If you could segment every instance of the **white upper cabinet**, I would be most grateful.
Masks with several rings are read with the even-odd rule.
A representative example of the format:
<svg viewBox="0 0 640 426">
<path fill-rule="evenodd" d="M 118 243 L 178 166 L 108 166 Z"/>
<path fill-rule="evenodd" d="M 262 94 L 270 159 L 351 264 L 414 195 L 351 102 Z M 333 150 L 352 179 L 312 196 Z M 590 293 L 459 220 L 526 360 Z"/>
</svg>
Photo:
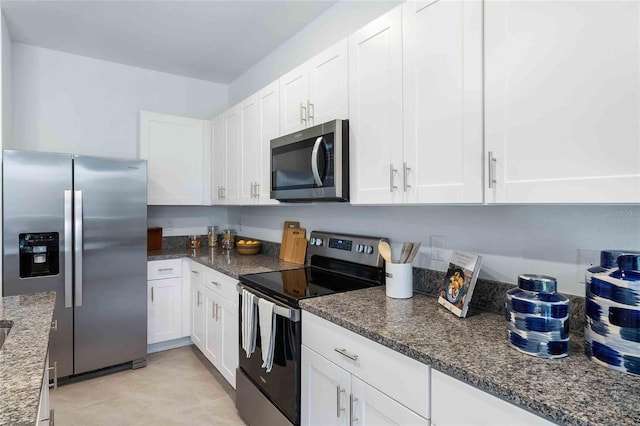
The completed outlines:
<svg viewBox="0 0 640 426">
<path fill-rule="evenodd" d="M 313 58 L 289 72 L 280 78 L 280 131 L 283 135 L 297 131 L 301 129 L 335 119 L 348 119 L 348 75 L 347 40 L 343 40 Z"/>
<path fill-rule="evenodd" d="M 212 146 L 211 150 L 212 154 L 212 165 L 211 198 L 212 204 L 224 204 L 224 200 L 223 195 L 227 177 L 226 170 L 226 135 L 225 112 L 212 120 L 211 128 L 212 134 Z"/>
<path fill-rule="evenodd" d="M 280 107 L 279 82 L 275 81 L 264 88 L 259 92 L 260 114 L 260 137 L 261 145 L 260 147 L 261 157 L 260 161 L 261 173 L 258 183 L 257 192 L 259 196 L 259 200 L 261 204 L 276 204 L 280 202 L 270 199 L 271 175 L 271 166 L 270 162 L 271 158 L 270 145 L 270 141 L 280 135 Z"/>
<path fill-rule="evenodd" d="M 640 202 L 640 20 L 640 3 L 620 1 L 574 1 L 568 2 L 506 1 L 497 2 L 489 1 L 485 3 L 485 125 L 487 201 L 501 203 L 611 203 Z"/>
<path fill-rule="evenodd" d="M 140 158 L 148 160 L 148 205 L 201 205 L 210 203 L 209 175 L 210 121 L 142 111 L 140 115 Z"/>
<path fill-rule="evenodd" d="M 256 93 L 244 101 L 240 105 L 240 117 L 241 125 L 240 138 L 241 142 L 240 147 L 241 150 L 240 155 L 241 172 L 239 173 L 240 185 L 240 204 L 257 204 L 259 200 L 257 189 L 258 183 L 261 178 L 261 171 L 262 167 L 261 160 L 262 157 L 260 115 L 261 111 L 260 96 Z"/>
<path fill-rule="evenodd" d="M 413 203 L 482 203 L 483 196 L 482 35 L 482 2 L 472 1 L 440 0 L 436 2 L 430 1 L 409 1 L 403 4 L 403 77 L 404 159 L 402 168 L 395 164 L 403 173 L 399 181 L 407 180 L 407 195 L 405 201 Z"/>
<path fill-rule="evenodd" d="M 389 12 L 349 36 L 349 101 L 350 131 L 350 182 L 351 202 L 358 204 L 384 204 L 404 201 L 404 192 L 400 177 L 403 160 L 402 115 L 402 30 L 401 5 Z"/>
<path fill-rule="evenodd" d="M 222 204 L 238 204 L 239 200 L 239 191 L 240 187 L 239 183 L 240 171 L 241 114 L 240 105 L 236 105 L 224 113 L 224 122 L 226 138 L 225 143 L 226 146 L 225 151 L 226 155 L 224 164 L 226 172 L 225 184 L 223 185 L 221 194 Z"/>
</svg>

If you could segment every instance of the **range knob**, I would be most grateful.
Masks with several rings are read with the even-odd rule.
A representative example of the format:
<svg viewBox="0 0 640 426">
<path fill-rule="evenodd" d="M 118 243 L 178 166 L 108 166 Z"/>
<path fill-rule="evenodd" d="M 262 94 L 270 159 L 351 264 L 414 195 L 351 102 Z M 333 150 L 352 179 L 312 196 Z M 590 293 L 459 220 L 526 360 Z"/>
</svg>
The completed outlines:
<svg viewBox="0 0 640 426">
<path fill-rule="evenodd" d="M 361 244 L 357 244 L 356 248 L 356 252 L 361 253 L 364 251 L 364 246 Z"/>
<path fill-rule="evenodd" d="M 364 252 L 367 254 L 371 254 L 373 251 L 373 247 L 369 245 L 366 245 L 364 248 Z"/>
<path fill-rule="evenodd" d="M 309 241 L 310 246 L 311 245 L 315 245 L 316 238 L 315 237 L 311 237 Z"/>
<path fill-rule="evenodd" d="M 316 238 L 315 243 L 316 246 L 322 246 L 323 244 L 323 240 L 319 238 Z"/>
</svg>

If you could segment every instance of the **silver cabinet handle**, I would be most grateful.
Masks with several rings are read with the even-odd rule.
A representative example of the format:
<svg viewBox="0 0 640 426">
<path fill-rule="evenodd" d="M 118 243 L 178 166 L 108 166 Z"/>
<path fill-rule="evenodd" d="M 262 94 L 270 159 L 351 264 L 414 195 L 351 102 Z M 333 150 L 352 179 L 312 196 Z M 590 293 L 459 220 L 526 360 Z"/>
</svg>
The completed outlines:
<svg viewBox="0 0 640 426">
<path fill-rule="evenodd" d="M 321 136 L 316 139 L 312 151 L 311 161 L 311 165 L 313 177 L 315 182 L 318 187 L 322 187 L 323 183 L 319 175 L 318 166 L 318 153 L 320 145 L 325 137 Z"/>
<path fill-rule="evenodd" d="M 199 271 L 196 271 L 192 270 L 191 273 L 197 275 L 199 275 Z"/>
<path fill-rule="evenodd" d="M 336 399 L 336 415 L 339 419 L 340 418 L 341 412 L 345 410 L 344 406 L 341 409 L 340 404 L 341 398 L 341 394 L 345 392 L 345 389 L 342 389 L 340 385 L 337 386 Z"/>
<path fill-rule="evenodd" d="M 307 108 L 302 104 L 304 103 L 300 103 L 300 124 L 308 122 L 306 117 L 307 115 Z"/>
<path fill-rule="evenodd" d="M 307 100 L 307 118 L 311 124 L 311 121 L 315 122 L 315 108 L 314 104 L 311 103 L 310 100 Z M 312 111 L 313 109 L 313 113 Z"/>
<path fill-rule="evenodd" d="M 83 195 L 81 190 L 76 190 L 75 193 L 75 246 L 75 307 L 82 307 L 82 285 L 83 263 L 82 255 L 83 251 Z"/>
<path fill-rule="evenodd" d="M 390 191 L 391 193 L 395 191 L 397 188 L 398 187 L 394 185 L 394 173 L 398 172 L 397 171 L 397 169 L 394 169 L 392 162 L 390 165 Z"/>
<path fill-rule="evenodd" d="M 57 370 L 57 361 L 55 361 L 53 367 L 48 367 L 49 372 L 50 371 L 53 371 L 53 384 L 52 386 L 50 383 L 49 388 L 52 388 L 57 389 L 58 385 Z"/>
<path fill-rule="evenodd" d="M 158 272 L 172 271 L 175 269 L 173 268 L 160 268 L 159 267 Z"/>
<path fill-rule="evenodd" d="M 222 286 L 220 285 L 222 284 L 215 281 L 212 281 L 210 282 L 218 287 Z"/>
<path fill-rule="evenodd" d="M 354 416 L 355 411 L 354 407 L 354 403 L 358 401 L 358 399 L 353 397 L 353 394 L 350 394 L 350 416 L 349 424 L 352 425 L 353 423 L 354 422 L 359 420 L 359 418 Z"/>
<path fill-rule="evenodd" d="M 224 186 L 222 186 L 222 199 L 226 199 L 226 187 Z"/>
<path fill-rule="evenodd" d="M 335 348 L 334 350 L 339 353 L 352 360 L 355 361 L 358 359 L 358 355 L 356 354 L 351 354 L 344 348 Z"/>
<path fill-rule="evenodd" d="M 64 295 L 65 299 L 65 308 L 71 308 L 73 303 L 72 298 L 72 284 L 73 280 L 72 263 L 72 243 L 73 245 L 72 236 L 72 190 L 64 190 L 64 255 L 65 291 Z"/>
<path fill-rule="evenodd" d="M 197 293 L 197 306 L 200 306 L 201 304 L 201 293 L 199 290 Z"/>
<path fill-rule="evenodd" d="M 216 319 L 216 306 L 215 302 L 212 301 L 212 319 Z"/>
<path fill-rule="evenodd" d="M 154 288 L 152 285 L 151 290 L 151 300 L 153 303 L 154 299 Z"/>
<path fill-rule="evenodd" d="M 251 191 L 250 190 L 251 194 L 251 198 L 255 198 L 254 184 L 253 181 L 250 185 Z"/>
<path fill-rule="evenodd" d="M 256 190 L 256 198 L 260 198 L 260 186 L 261 186 L 260 184 L 256 182 L 255 186 Z"/>
<path fill-rule="evenodd" d="M 488 186 L 490 188 L 494 188 L 496 183 L 497 183 L 496 176 L 496 169 L 495 169 L 497 161 L 497 160 L 496 156 L 495 158 L 492 151 L 491 150 L 488 154 L 488 170 L 489 176 L 488 181 L 489 179 Z"/>
<path fill-rule="evenodd" d="M 49 416 L 49 426 L 55 426 L 55 409 L 50 409 Z"/>
<path fill-rule="evenodd" d="M 53 320 L 51 325 L 51 329 L 55 331 L 59 330 L 58 329 L 58 320 Z"/>
<path fill-rule="evenodd" d="M 411 189 L 411 185 L 408 184 L 408 173 L 411 169 L 412 168 L 408 167 L 406 162 L 404 162 L 403 165 L 403 180 L 404 192 L 407 192 L 410 187 Z"/>
</svg>

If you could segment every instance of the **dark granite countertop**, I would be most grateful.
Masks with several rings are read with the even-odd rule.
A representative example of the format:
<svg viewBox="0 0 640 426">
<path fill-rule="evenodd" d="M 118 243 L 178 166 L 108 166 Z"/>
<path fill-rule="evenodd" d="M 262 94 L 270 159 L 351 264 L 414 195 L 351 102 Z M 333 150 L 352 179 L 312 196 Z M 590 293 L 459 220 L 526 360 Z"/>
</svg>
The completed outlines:
<svg viewBox="0 0 640 426">
<path fill-rule="evenodd" d="M 457 318 L 438 304 L 436 299 L 418 294 L 407 300 L 386 298 L 384 286 L 302 300 L 300 304 L 303 309 L 431 366 L 431 367 L 560 424 L 575 425 L 640 425 L 640 378 L 607 369 L 592 362 L 584 354 L 584 343 L 581 337 L 571 336 L 570 357 L 554 360 L 542 359 L 520 353 L 507 345 L 504 317 L 493 313 L 478 313 L 464 319 Z"/>
<path fill-rule="evenodd" d="M 204 247 L 196 250 L 182 249 L 166 249 L 148 252 L 148 261 L 182 258 L 187 257 L 203 265 L 230 276 L 237 279 L 240 275 L 281 270 L 295 269 L 303 267 L 303 265 L 285 262 L 275 257 L 262 254 L 252 255 L 238 255 L 235 250 L 225 250 L 218 248 Z"/>
<path fill-rule="evenodd" d="M 55 292 L 33 294 L 0 298 L 0 321 L 9 321 L 13 323 L 8 336 L 0 352 L 0 425 L 31 425 L 35 424 L 38 412 L 40 393 L 45 370 L 51 324 L 55 302 Z"/>
</svg>

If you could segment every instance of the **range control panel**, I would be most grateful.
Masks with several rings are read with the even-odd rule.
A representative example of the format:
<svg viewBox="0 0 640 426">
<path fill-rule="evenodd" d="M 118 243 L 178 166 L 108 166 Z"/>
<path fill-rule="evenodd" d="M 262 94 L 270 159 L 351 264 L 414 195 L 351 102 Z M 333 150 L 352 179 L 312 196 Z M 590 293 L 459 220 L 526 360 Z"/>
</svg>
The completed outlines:
<svg viewBox="0 0 640 426">
<path fill-rule="evenodd" d="M 376 267 L 382 267 L 384 262 L 378 251 L 378 245 L 380 241 L 389 241 L 385 238 L 346 234 L 338 234 L 320 231 L 312 231 L 310 236 L 308 249 L 307 250 L 308 256 L 318 255 Z"/>
</svg>

